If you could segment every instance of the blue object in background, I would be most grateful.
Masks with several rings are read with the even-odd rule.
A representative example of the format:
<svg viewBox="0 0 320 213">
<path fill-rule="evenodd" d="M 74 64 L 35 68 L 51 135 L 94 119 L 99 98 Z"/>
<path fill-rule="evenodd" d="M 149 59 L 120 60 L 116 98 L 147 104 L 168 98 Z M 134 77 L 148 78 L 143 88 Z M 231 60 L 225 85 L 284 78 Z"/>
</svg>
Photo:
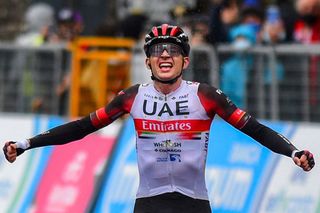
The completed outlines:
<svg viewBox="0 0 320 213">
<path fill-rule="evenodd" d="M 103 181 L 101 185 L 102 189 L 93 212 L 106 213 L 133 213 L 134 202 L 139 180 L 136 153 L 135 132 L 133 120 L 132 118 L 129 118 L 124 124 L 120 133 L 111 157 L 109 165 L 110 165 L 104 173 L 106 174 Z"/>
<path fill-rule="evenodd" d="M 228 213 L 256 212 L 256 208 L 255 204 L 257 204 L 264 192 L 276 163 L 280 155 L 275 154 L 248 136 L 239 131 L 221 119 L 216 119 L 212 124 L 207 162 L 206 179 L 211 204 L 213 212 Z M 284 133 L 290 136 L 294 130 L 294 126 L 273 122 L 266 125 L 280 133 Z"/>
<path fill-rule="evenodd" d="M 29 212 L 30 208 L 32 205 L 33 199 L 35 196 L 36 190 L 47 165 L 49 159 L 53 149 L 51 146 L 49 146 L 38 149 L 31 150 L 28 152 L 32 152 L 29 159 L 30 163 L 34 169 L 33 171 L 27 166 L 28 171 L 25 171 L 25 179 L 31 180 L 31 183 L 27 184 L 27 192 L 23 196 L 21 205 L 16 204 L 15 209 L 20 209 L 16 212 Z M 34 117 L 34 126 L 33 135 L 40 134 L 42 132 L 55 127 L 63 123 L 62 117 L 52 116 L 47 117 L 38 115 Z"/>
</svg>

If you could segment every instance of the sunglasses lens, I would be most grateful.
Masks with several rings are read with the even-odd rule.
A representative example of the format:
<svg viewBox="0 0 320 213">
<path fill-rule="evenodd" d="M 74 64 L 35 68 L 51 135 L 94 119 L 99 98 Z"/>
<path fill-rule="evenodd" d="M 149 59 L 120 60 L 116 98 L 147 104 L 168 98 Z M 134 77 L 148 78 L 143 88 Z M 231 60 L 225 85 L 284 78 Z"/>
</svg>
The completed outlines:
<svg viewBox="0 0 320 213">
<path fill-rule="evenodd" d="M 178 56 L 183 53 L 182 52 L 181 48 L 178 45 L 166 43 L 159 43 L 161 44 L 156 44 L 150 47 L 150 55 L 154 57 L 160 57 L 162 54 L 164 50 L 166 50 L 170 56 Z"/>
</svg>

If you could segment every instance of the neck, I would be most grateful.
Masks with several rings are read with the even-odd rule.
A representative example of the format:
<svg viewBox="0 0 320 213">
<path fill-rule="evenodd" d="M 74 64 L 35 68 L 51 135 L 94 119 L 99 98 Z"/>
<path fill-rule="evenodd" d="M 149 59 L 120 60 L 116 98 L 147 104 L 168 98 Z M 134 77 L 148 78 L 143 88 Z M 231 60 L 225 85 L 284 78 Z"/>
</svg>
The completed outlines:
<svg viewBox="0 0 320 213">
<path fill-rule="evenodd" d="M 182 81 L 182 80 L 181 76 L 175 83 L 171 84 L 165 84 L 157 81 L 153 81 L 154 83 L 154 85 L 155 89 L 164 94 L 168 94 L 176 90 L 180 85 Z"/>
</svg>

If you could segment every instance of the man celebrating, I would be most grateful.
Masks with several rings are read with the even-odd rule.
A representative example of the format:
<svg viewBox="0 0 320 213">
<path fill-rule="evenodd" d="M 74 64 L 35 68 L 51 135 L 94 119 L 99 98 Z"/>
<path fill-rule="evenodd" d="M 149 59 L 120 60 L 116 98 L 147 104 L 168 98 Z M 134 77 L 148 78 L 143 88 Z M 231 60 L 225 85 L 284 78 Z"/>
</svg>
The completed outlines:
<svg viewBox="0 0 320 213">
<path fill-rule="evenodd" d="M 292 158 L 294 163 L 299 166 L 305 171 L 310 171 L 315 165 L 313 155 L 307 150 L 298 150 L 288 139 L 260 123 L 254 118 L 244 111 L 235 106 L 229 98 L 220 90 L 209 85 L 195 82 L 189 82 L 182 79 L 182 72 L 189 66 L 189 56 L 190 48 L 187 36 L 180 27 L 165 24 L 155 27 L 146 35 L 144 49 L 146 56 L 145 64 L 151 71 L 152 84 L 138 84 L 120 92 L 108 105 L 79 120 L 70 122 L 52 129 L 27 140 L 6 142 L 3 149 L 8 162 L 14 162 L 18 156 L 26 150 L 43 146 L 64 144 L 80 139 L 93 132 L 108 125 L 125 113 L 130 113 L 134 120 L 136 132 L 136 144 L 140 181 L 134 209 L 134 213 L 179 212 L 189 212 L 206 213 L 211 212 L 208 195 L 205 183 L 205 167 L 211 122 L 216 114 L 242 132 L 246 134 L 271 150 L 275 152 Z M 154 142 L 161 145 L 161 152 L 154 149 Z M 179 149 L 174 148 L 179 143 Z"/>
</svg>

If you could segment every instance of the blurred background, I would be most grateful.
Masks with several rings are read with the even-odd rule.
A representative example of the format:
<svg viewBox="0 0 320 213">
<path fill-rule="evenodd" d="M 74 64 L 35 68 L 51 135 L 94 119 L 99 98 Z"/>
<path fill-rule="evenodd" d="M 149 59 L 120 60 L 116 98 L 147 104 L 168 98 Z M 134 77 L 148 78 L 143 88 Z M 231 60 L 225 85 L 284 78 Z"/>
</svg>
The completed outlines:
<svg viewBox="0 0 320 213">
<path fill-rule="evenodd" d="M 151 26 L 165 22 L 182 26 L 189 35 L 192 48 L 190 70 L 184 73 L 186 79 L 204 82 L 220 87 L 240 107 L 245 108 L 252 114 L 259 118 L 316 122 L 320 120 L 319 104 L 319 47 L 320 35 L 319 0 L 288 0 L 284 1 L 268 0 L 164 0 L 160 2 L 143 0 L 99 1 L 71 1 L 3 1 L 0 16 L 1 27 L 0 32 L 0 110 L 4 112 L 32 112 L 70 116 L 84 115 L 105 104 L 115 94 L 126 85 L 149 81 L 149 72 L 145 69 L 142 48 L 144 36 Z M 85 103 L 81 103 L 77 98 L 86 95 Z M 113 52 L 113 59 L 106 55 Z"/>
<path fill-rule="evenodd" d="M 220 88 L 239 106 L 284 134 L 304 148 L 319 149 L 315 143 L 319 133 L 320 111 L 320 0 L 91 0 L 40 1 L 34 0 L 0 0 L 0 113 L 1 141 L 26 138 L 68 121 L 85 115 L 105 105 L 122 89 L 134 84 L 151 82 L 150 71 L 146 69 L 143 48 L 144 36 L 152 26 L 167 23 L 181 26 L 189 36 L 191 47 L 191 65 L 183 74 L 185 79 L 207 83 Z M 73 144 L 63 147 L 49 147 L 28 152 L 12 166 L 1 158 L 0 185 L 0 212 L 132 212 L 135 191 L 138 181 L 134 153 L 133 128 L 131 120 L 126 117 L 85 139 L 95 146 L 106 145 L 98 151 L 87 143 Z M 220 212 L 301 212 L 320 212 L 319 195 L 320 189 L 314 189 L 315 172 L 308 176 L 297 171 L 288 159 L 283 160 L 243 136 L 238 135 L 218 120 L 216 127 L 222 133 L 230 135 L 227 150 L 223 140 L 213 144 L 218 152 L 210 155 L 208 162 L 208 186 L 213 210 Z M 256 156 L 254 163 L 242 160 Z M 219 154 L 226 160 L 218 163 Z M 309 195 L 308 186 L 313 193 Z"/>
</svg>

